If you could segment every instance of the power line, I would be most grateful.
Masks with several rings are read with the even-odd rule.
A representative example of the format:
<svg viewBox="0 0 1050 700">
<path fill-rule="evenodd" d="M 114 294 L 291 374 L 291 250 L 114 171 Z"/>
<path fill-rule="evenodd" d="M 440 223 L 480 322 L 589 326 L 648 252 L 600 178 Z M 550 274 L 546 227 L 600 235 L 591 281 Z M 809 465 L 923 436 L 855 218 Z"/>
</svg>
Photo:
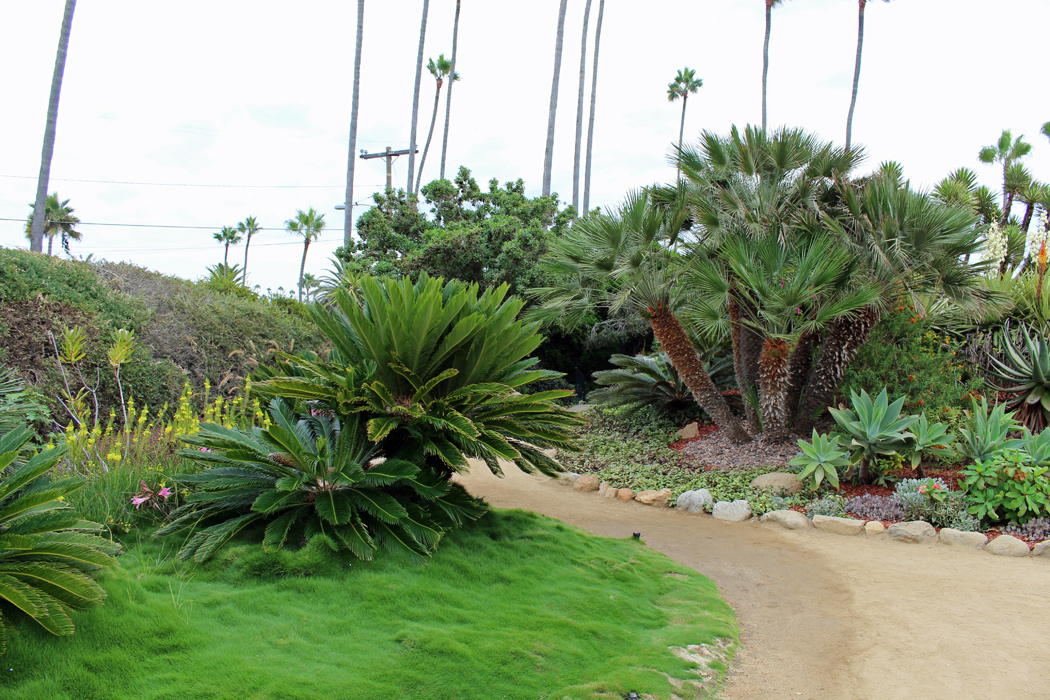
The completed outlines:
<svg viewBox="0 0 1050 700">
<path fill-rule="evenodd" d="M 317 189 L 324 188 L 331 189 L 338 188 L 345 189 L 345 184 L 335 185 L 240 185 L 218 184 L 170 183 L 121 181 L 61 178 L 50 178 L 50 181 L 113 184 L 149 186 L 186 187 L 221 188 L 248 188 L 271 189 L 284 188 Z M 18 179 L 29 179 L 36 180 L 38 176 L 0 175 L 0 177 Z M 355 185 L 355 188 L 383 187 L 381 184 Z"/>
</svg>

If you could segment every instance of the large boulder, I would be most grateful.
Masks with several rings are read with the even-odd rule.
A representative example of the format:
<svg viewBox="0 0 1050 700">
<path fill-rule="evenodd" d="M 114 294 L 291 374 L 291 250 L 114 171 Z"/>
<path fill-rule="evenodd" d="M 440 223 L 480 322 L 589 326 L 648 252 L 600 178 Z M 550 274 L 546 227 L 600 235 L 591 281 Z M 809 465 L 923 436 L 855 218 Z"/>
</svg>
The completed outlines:
<svg viewBox="0 0 1050 700">
<path fill-rule="evenodd" d="M 633 500 L 635 495 L 631 489 L 627 488 L 622 488 L 617 490 L 616 496 L 618 500 L 625 503 Z"/>
<path fill-rule="evenodd" d="M 581 476 L 577 473 L 571 472 L 564 472 L 558 475 L 558 483 L 563 485 L 570 486 L 574 485 L 575 481 Z"/>
<path fill-rule="evenodd" d="M 985 547 L 987 543 L 987 539 L 984 534 L 976 532 L 970 532 L 962 531 L 950 528 L 941 528 L 939 535 L 939 539 L 942 544 L 951 546 L 975 549 L 981 549 Z"/>
<path fill-rule="evenodd" d="M 660 507 L 668 507 L 671 494 L 671 489 L 662 489 L 658 490 L 645 490 L 638 493 L 634 496 L 634 500 L 644 505 Z"/>
<path fill-rule="evenodd" d="M 731 502 L 721 501 L 714 504 L 712 514 L 717 519 L 730 522 L 739 522 L 747 520 L 752 516 L 752 511 L 748 502 L 743 499 Z"/>
<path fill-rule="evenodd" d="M 780 472 L 774 472 L 761 475 L 753 479 L 750 484 L 751 487 L 757 489 L 767 489 L 778 495 L 793 495 L 800 492 L 803 488 L 803 484 L 795 474 Z"/>
<path fill-rule="evenodd" d="M 810 528 L 812 524 L 807 517 L 803 514 L 793 510 L 778 510 L 765 513 L 760 519 L 763 522 L 771 522 L 792 530 Z"/>
<path fill-rule="evenodd" d="M 924 543 L 937 538 L 937 532 L 931 524 L 924 521 L 909 521 L 907 522 L 900 522 L 891 524 L 887 531 L 888 536 L 892 539 L 908 543 Z"/>
<path fill-rule="evenodd" d="M 993 554 L 1002 556 L 1025 557 L 1029 555 L 1030 551 L 1027 543 L 1017 538 L 1007 535 L 1000 535 L 986 545 L 984 549 Z"/>
<path fill-rule="evenodd" d="M 699 427 L 697 422 L 693 421 L 677 431 L 676 432 L 676 436 L 681 439 L 689 439 L 697 437 L 699 434 Z"/>
<path fill-rule="evenodd" d="M 676 508 L 684 512 L 697 514 L 707 512 L 713 508 L 714 502 L 709 490 L 705 489 L 687 491 L 681 494 L 676 501 Z"/>
<path fill-rule="evenodd" d="M 865 522 L 860 520 L 853 519 L 819 515 L 813 516 L 813 524 L 817 529 L 834 534 L 850 536 L 855 536 L 861 534 L 864 530 Z"/>
<path fill-rule="evenodd" d="M 592 474 L 586 474 L 578 477 L 573 484 L 574 490 L 585 492 L 598 491 L 600 484 L 599 476 Z"/>
</svg>

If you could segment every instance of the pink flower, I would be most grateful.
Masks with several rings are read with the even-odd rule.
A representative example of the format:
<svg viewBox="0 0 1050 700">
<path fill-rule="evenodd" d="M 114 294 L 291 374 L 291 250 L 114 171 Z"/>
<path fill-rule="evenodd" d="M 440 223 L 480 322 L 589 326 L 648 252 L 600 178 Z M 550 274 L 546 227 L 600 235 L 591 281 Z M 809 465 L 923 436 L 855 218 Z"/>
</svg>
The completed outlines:
<svg viewBox="0 0 1050 700">
<path fill-rule="evenodd" d="M 168 487 L 164 487 L 156 494 L 166 500 L 174 492 Z"/>
<path fill-rule="evenodd" d="M 139 509 L 141 505 L 149 500 L 149 496 L 136 496 L 131 499 L 132 504 L 134 505 L 136 509 Z"/>
</svg>

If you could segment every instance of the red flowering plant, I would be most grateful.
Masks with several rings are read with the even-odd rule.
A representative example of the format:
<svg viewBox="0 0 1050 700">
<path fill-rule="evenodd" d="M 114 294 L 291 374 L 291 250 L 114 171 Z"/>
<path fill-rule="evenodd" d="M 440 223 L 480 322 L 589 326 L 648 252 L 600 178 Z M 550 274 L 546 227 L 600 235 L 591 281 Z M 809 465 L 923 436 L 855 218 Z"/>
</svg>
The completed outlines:
<svg viewBox="0 0 1050 700">
<path fill-rule="evenodd" d="M 140 480 L 140 490 L 130 499 L 136 510 L 140 510 L 143 506 L 161 512 L 164 516 L 170 512 L 171 508 L 168 504 L 169 497 L 173 495 L 174 491 L 161 482 L 158 487 L 150 488 L 144 480 Z"/>
</svg>

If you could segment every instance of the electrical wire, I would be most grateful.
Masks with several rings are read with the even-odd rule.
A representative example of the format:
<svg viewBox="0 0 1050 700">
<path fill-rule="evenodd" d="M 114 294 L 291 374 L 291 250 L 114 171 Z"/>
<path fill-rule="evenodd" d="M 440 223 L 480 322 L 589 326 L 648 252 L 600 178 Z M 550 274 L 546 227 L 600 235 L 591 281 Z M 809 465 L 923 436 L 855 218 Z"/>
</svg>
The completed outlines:
<svg viewBox="0 0 1050 700">
<path fill-rule="evenodd" d="M 335 185 L 240 185 L 218 184 L 168 183 L 100 180 L 88 179 L 56 178 L 48 178 L 52 181 L 132 185 L 148 186 L 187 187 L 220 188 L 295 189 L 327 189 L 340 188 L 345 189 L 345 184 Z M 0 177 L 18 179 L 38 179 L 36 176 L 0 175 Z M 353 186 L 357 188 L 383 187 L 379 184 L 362 184 Z"/>
</svg>

